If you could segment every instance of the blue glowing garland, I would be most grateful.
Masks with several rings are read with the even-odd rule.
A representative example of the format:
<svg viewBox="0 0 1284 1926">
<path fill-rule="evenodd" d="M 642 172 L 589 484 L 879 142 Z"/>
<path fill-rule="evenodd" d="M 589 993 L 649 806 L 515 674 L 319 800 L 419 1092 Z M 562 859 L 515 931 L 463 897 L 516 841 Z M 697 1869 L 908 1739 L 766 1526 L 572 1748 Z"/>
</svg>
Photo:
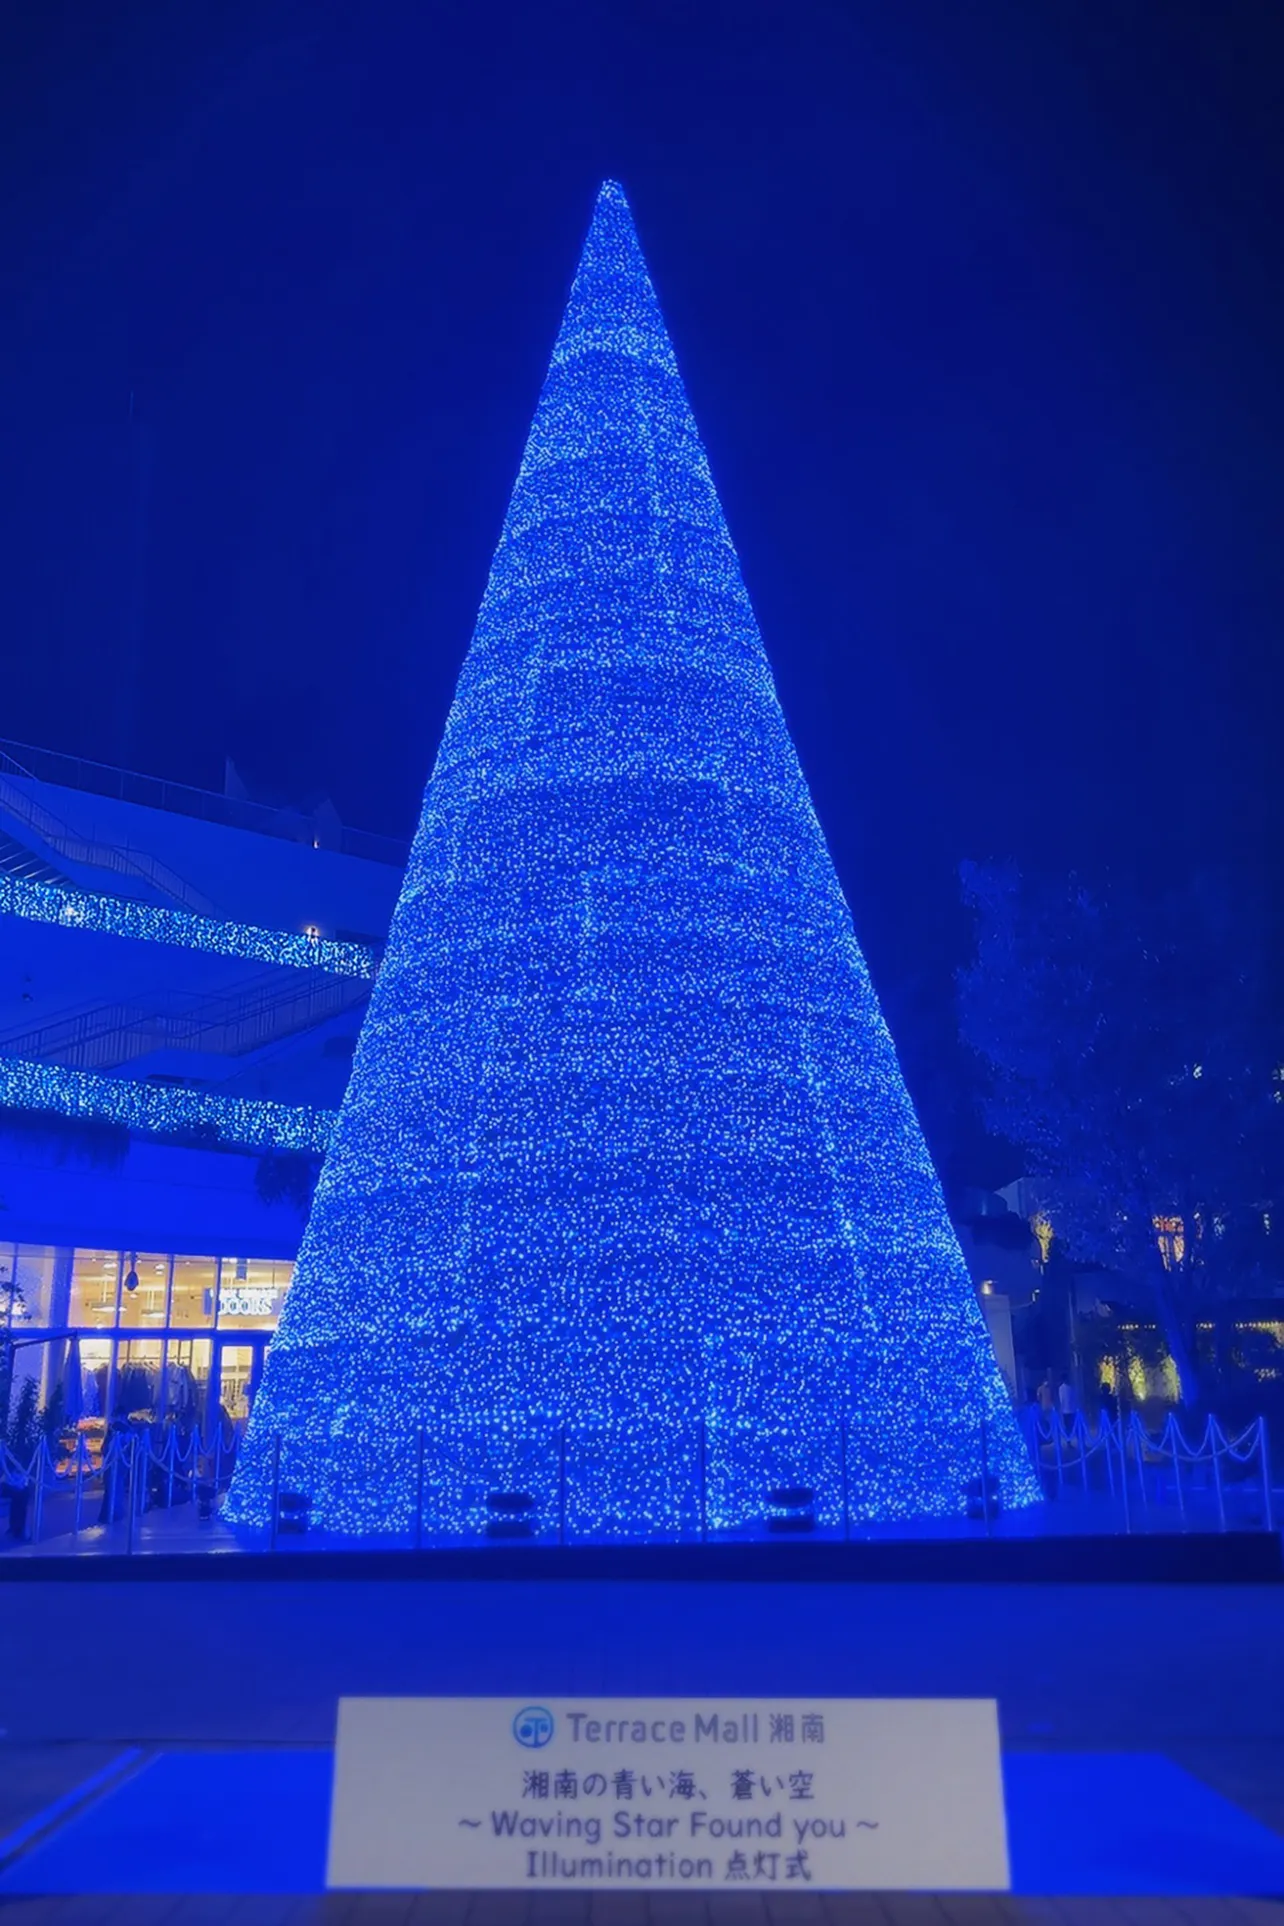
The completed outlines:
<svg viewBox="0 0 1284 1926">
<path fill-rule="evenodd" d="M 0 1110 L 42 1111 L 65 1117 L 119 1123 L 142 1133 L 169 1134 L 199 1130 L 230 1146 L 316 1152 L 325 1150 L 335 1119 L 331 1111 L 258 1099 L 243 1099 L 167 1086 L 161 1086 L 0 1055 Z"/>
<path fill-rule="evenodd" d="M 96 893 L 0 875 L 0 914 L 69 929 L 87 930 L 123 938 L 164 944 L 232 957 L 257 960 L 297 969 L 315 969 L 330 974 L 372 980 L 379 970 L 378 953 L 367 944 L 312 938 L 301 932 L 276 931 Z"/>
<path fill-rule="evenodd" d="M 430 783 L 393 927 L 232 1492 L 233 1520 L 266 1521 L 276 1438 L 283 1483 L 311 1492 L 316 1523 L 358 1536 L 410 1526 L 417 1432 L 426 1438 L 426 1529 L 472 1534 L 495 1512 L 487 1493 L 524 1491 L 543 1530 L 565 1505 L 571 1532 L 632 1536 L 694 1529 L 703 1499 L 714 1530 L 761 1523 L 775 1486 L 814 1488 L 819 1521 L 862 1520 L 960 1512 L 984 1452 L 1009 1505 L 1039 1494 L 971 1284 L 778 703 L 764 650 L 622 190 L 603 186 Z"/>
</svg>

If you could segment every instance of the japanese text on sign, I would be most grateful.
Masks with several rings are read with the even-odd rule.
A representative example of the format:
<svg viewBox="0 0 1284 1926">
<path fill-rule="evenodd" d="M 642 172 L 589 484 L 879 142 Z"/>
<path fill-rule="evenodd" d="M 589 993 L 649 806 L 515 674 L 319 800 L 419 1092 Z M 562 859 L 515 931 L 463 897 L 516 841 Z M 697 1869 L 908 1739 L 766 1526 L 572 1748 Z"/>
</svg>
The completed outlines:
<svg viewBox="0 0 1284 1926">
<path fill-rule="evenodd" d="M 478 1699 L 345 1699 L 340 1707 L 328 1883 L 345 1887 L 770 1889 L 1006 1889 L 1008 1873 L 995 1706 L 991 1701 L 858 1700 L 713 1702 Z"/>
</svg>

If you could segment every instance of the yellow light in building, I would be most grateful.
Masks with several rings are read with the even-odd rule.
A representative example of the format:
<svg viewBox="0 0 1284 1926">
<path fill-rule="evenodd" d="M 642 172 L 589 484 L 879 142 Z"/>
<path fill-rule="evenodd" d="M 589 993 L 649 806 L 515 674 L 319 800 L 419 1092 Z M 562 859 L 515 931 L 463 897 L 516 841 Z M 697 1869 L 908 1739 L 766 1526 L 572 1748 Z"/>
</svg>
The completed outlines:
<svg viewBox="0 0 1284 1926">
<path fill-rule="evenodd" d="M 1249 1331 L 1270 1337 L 1273 1343 L 1279 1348 L 1284 1348 L 1284 1322 L 1274 1321 L 1247 1320 L 1243 1322 L 1237 1322 L 1236 1328 L 1241 1331 Z"/>
<path fill-rule="evenodd" d="M 1179 1216 L 1155 1216 L 1152 1221 L 1157 1235 L 1161 1259 L 1165 1269 L 1173 1269 L 1183 1261 L 1185 1252 L 1184 1220 Z"/>
<path fill-rule="evenodd" d="M 1047 1264 L 1054 1235 L 1053 1227 L 1049 1218 L 1041 1212 L 1035 1214 L 1031 1220 L 1031 1228 L 1039 1246 L 1041 1263 Z"/>
</svg>

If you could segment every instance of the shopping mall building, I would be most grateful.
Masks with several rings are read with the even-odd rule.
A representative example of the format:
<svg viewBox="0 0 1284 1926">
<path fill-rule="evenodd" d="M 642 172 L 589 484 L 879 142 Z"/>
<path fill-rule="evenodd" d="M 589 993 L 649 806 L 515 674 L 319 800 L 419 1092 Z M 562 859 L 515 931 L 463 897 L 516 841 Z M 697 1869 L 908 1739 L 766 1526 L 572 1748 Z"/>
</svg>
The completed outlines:
<svg viewBox="0 0 1284 1926">
<path fill-rule="evenodd" d="M 0 743 L 0 1339 L 0 1401 L 7 1375 L 9 1411 L 29 1378 L 44 1409 L 60 1394 L 67 1416 L 85 1420 L 132 1412 L 206 1414 L 218 1403 L 234 1418 L 247 1415 L 288 1287 L 319 1159 L 342 1093 L 406 859 L 404 845 L 344 828 L 328 804 L 307 812 L 278 809 L 12 743 Z M 1004 1370 L 1013 1373 L 1009 1303 L 991 1252 L 963 1239 Z"/>
<path fill-rule="evenodd" d="M 342 1090 L 405 862 L 404 846 L 346 829 L 327 804 L 305 814 L 178 786 L 14 744 L 0 744 L 0 1304 L 13 1399 L 30 1377 L 44 1406 L 60 1391 L 70 1416 L 203 1408 L 211 1387 L 231 1415 L 247 1412 L 293 1270 L 311 1180 Z"/>
</svg>

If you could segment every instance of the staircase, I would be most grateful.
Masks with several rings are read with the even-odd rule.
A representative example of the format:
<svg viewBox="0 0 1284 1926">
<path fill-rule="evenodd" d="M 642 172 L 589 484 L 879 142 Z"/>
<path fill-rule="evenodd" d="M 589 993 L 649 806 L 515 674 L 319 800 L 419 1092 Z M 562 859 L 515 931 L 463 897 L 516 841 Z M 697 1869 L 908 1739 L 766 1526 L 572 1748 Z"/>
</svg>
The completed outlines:
<svg viewBox="0 0 1284 1926">
<path fill-rule="evenodd" d="M 239 1057 L 300 1033 L 365 1001 L 370 987 L 364 980 L 294 973 L 284 982 L 280 972 L 268 971 L 252 979 L 240 991 L 202 997 L 173 994 L 144 1003 L 124 1001 L 95 1005 L 42 1024 L 15 1029 L 0 1035 L 0 1054 L 88 1071 L 110 1071 L 158 1050 L 175 1049 Z"/>
<path fill-rule="evenodd" d="M 0 872 L 25 881 L 71 887 L 69 879 L 40 856 L 0 828 Z"/>
<path fill-rule="evenodd" d="M 0 751 L 0 805 L 13 819 L 30 829 L 46 846 L 69 861 L 139 880 L 159 895 L 199 916 L 216 915 L 215 906 L 162 862 L 143 851 L 92 841 L 43 806 L 21 783 L 37 780 L 5 751 Z"/>
</svg>

